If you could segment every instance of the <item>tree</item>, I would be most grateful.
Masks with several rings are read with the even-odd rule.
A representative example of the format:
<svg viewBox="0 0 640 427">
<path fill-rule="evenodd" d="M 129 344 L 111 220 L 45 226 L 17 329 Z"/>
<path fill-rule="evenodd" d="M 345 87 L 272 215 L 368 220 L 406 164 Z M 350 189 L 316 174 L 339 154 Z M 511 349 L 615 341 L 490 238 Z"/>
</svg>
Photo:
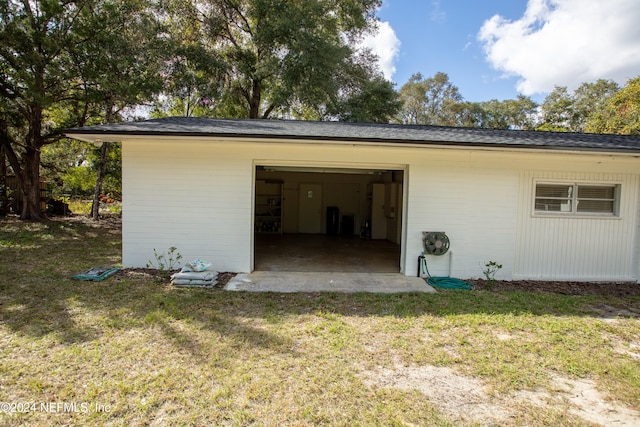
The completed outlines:
<svg viewBox="0 0 640 427">
<path fill-rule="evenodd" d="M 41 152 L 41 174 L 48 182 L 52 183 L 52 197 L 57 197 L 61 196 L 65 183 L 65 177 L 70 170 L 89 165 L 95 147 L 90 143 L 77 140 L 63 139 L 56 143 L 43 146 Z M 83 187 L 90 185 L 92 189 L 95 184 L 95 174 L 93 174 L 93 183 L 83 183 Z"/>
<path fill-rule="evenodd" d="M 623 134 L 640 134 L 640 76 L 629 80 L 625 86 L 614 95 L 610 97 L 604 107 L 591 117 L 586 127 L 587 132 Z"/>
<path fill-rule="evenodd" d="M 598 114 L 606 104 L 608 99 L 619 90 L 619 86 L 613 81 L 600 79 L 593 83 L 582 83 L 571 95 L 565 87 L 556 87 L 545 99 L 541 106 L 542 116 L 542 122 L 538 129 L 552 131 L 585 132 L 587 124 L 592 116 Z"/>
<path fill-rule="evenodd" d="M 145 52 L 156 52 L 145 41 L 160 37 L 162 33 L 146 31 L 153 15 L 147 12 L 146 2 L 138 1 L 119 2 L 115 1 L 82 0 L 61 2 L 50 0 L 0 0 L 0 108 L 4 113 L 0 118 L 0 141 L 25 196 L 20 218 L 36 220 L 44 219 L 40 207 L 40 154 L 44 146 L 60 140 L 59 128 L 83 125 L 95 117 L 98 121 L 113 120 L 124 106 L 137 103 L 145 81 L 153 81 L 154 70 L 145 59 Z"/>
<path fill-rule="evenodd" d="M 388 123 L 398 114 L 401 104 L 393 83 L 385 79 L 380 71 L 371 66 L 377 59 L 369 50 L 361 50 L 354 56 L 352 61 L 340 70 L 334 77 L 339 87 L 338 93 L 328 98 L 326 102 L 313 105 L 300 105 L 291 109 L 293 117 L 317 120 L 335 120 L 353 122 Z"/>
<path fill-rule="evenodd" d="M 571 130 L 578 132 L 585 132 L 587 129 L 587 125 L 592 119 L 596 115 L 605 109 L 608 104 L 609 99 L 621 89 L 618 84 L 611 80 L 598 79 L 595 83 L 583 83 L 574 91 L 573 102 L 573 110 L 574 114 L 571 121 Z"/>
<path fill-rule="evenodd" d="M 403 105 L 399 120 L 404 124 L 412 124 L 454 126 L 459 125 L 461 121 L 461 113 L 460 104 L 464 101 L 457 87 L 451 83 L 446 73 L 438 72 L 432 77 L 424 79 L 421 73 L 413 74 L 408 82 L 403 85 L 399 92 Z"/>
<path fill-rule="evenodd" d="M 172 57 L 165 63 L 161 73 L 163 80 L 163 88 L 156 100 L 152 116 L 157 117 L 173 116 L 200 117 L 215 116 L 219 114 L 224 117 L 237 117 L 242 115 L 241 109 L 231 112 L 222 110 L 221 105 L 229 105 L 221 97 L 223 96 L 222 85 L 224 81 L 224 71 L 215 51 L 201 43 L 201 40 L 192 41 L 187 38 L 180 39 L 176 36 L 173 40 Z M 171 22 L 170 27 L 176 26 L 176 22 Z"/>
<path fill-rule="evenodd" d="M 468 126 L 495 129 L 507 129 L 530 130 L 535 128 L 537 104 L 531 98 L 520 95 L 514 100 L 507 100 L 499 101 L 495 99 L 489 101 L 477 103 L 473 103 L 467 106 L 465 113 L 461 115 L 464 118 L 463 125 Z"/>
<path fill-rule="evenodd" d="M 573 100 L 566 87 L 562 87 L 556 86 L 552 92 L 547 96 L 541 106 L 542 122 L 538 129 L 539 130 L 561 132 L 565 132 L 570 131 L 571 122 L 573 115 Z"/>
<path fill-rule="evenodd" d="M 525 130 L 531 130 L 535 129 L 537 117 L 538 104 L 529 97 L 520 95 L 514 100 L 506 100 L 502 101 L 504 108 L 505 114 L 508 118 L 508 129 Z"/>
<path fill-rule="evenodd" d="M 96 148 L 92 143 L 70 139 L 63 139 L 57 143 L 46 145 L 42 151 L 42 174 L 50 185 L 51 197 L 58 198 L 67 195 L 73 198 L 81 197 L 85 199 L 90 198 L 94 193 L 102 146 Z M 105 164 L 103 193 L 110 193 L 117 197 L 121 194 L 121 148 L 119 143 L 109 143 L 108 160 Z"/>
<path fill-rule="evenodd" d="M 109 123 L 122 120 L 122 111 L 150 100 L 163 87 L 160 72 L 163 61 L 172 51 L 165 49 L 166 41 L 162 36 L 164 29 L 158 22 L 156 15 L 149 5 L 149 1 L 137 0 L 129 0 L 125 2 L 115 1 L 104 1 L 97 4 L 79 27 L 78 32 L 86 36 L 86 42 L 76 52 L 76 57 L 83 64 L 81 77 L 84 96 L 80 98 L 85 106 L 93 106 L 97 111 L 100 122 Z M 108 166 L 110 143 L 104 141 L 100 148 L 100 154 L 93 163 L 96 171 L 96 183 L 92 203 L 91 215 L 94 220 L 99 219 L 99 201 Z M 79 117 L 78 123 L 83 124 L 88 117 Z"/>
<path fill-rule="evenodd" d="M 21 219 L 42 219 L 39 203 L 40 167 L 40 149 L 46 144 L 52 142 L 47 121 L 46 112 L 54 103 L 65 99 L 76 82 L 69 73 L 75 68 L 71 56 L 63 46 L 68 45 L 73 46 L 78 42 L 73 31 L 80 12 L 87 2 L 65 2 L 43 1 L 39 2 L 25 1 L 20 2 L 4 0 L 0 2 L 0 68 L 2 72 L 0 87 L 3 109 L 7 114 L 0 118 L 0 140 L 24 196 Z"/>
<path fill-rule="evenodd" d="M 450 82 L 447 74 L 440 72 L 429 78 L 425 78 L 419 73 L 412 75 L 408 82 L 400 88 L 400 97 L 403 103 L 399 119 L 400 123 L 451 126 L 479 127 L 497 129 L 531 129 L 535 128 L 538 105 L 531 98 L 520 95 L 516 99 L 499 101 L 495 99 L 483 102 L 466 102 L 455 85 Z"/>
<path fill-rule="evenodd" d="M 395 90 L 392 83 L 381 77 L 377 77 L 370 80 L 362 81 L 358 88 L 348 95 L 335 106 L 335 116 L 341 121 L 367 123 L 389 123 L 399 112 L 401 105 L 398 94 Z"/>
<path fill-rule="evenodd" d="M 210 115 L 231 117 L 268 118 L 275 112 L 287 113 L 293 105 L 314 106 L 334 103 L 341 89 L 340 70 L 351 67 L 355 60 L 355 52 L 350 43 L 374 25 L 374 14 L 381 0 L 301 0 L 293 1 L 271 0 L 204 0 L 200 1 L 174 0 L 169 9 L 172 22 L 180 22 L 186 28 L 187 40 L 182 47 L 190 47 L 178 58 L 182 68 L 171 81 L 186 83 L 190 89 L 187 94 L 203 100 Z M 201 82 L 208 79 L 221 83 L 214 85 L 220 92 L 204 94 Z M 191 73 L 192 79 L 185 79 Z"/>
</svg>

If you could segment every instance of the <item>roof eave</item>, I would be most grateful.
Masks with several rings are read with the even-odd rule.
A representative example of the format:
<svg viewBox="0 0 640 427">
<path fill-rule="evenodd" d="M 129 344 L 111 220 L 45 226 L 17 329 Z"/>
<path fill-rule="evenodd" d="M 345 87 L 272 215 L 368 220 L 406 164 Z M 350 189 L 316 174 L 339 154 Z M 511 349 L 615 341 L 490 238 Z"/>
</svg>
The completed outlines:
<svg viewBox="0 0 640 427">
<path fill-rule="evenodd" d="M 476 149 L 496 151 L 532 151 L 536 152 L 545 151 L 589 154 L 587 153 L 631 156 L 640 157 L 640 148 L 636 149 L 632 148 L 627 149 L 619 148 L 610 149 L 606 148 L 550 145 L 540 144 L 529 144 L 489 143 L 470 141 L 416 140 L 339 137 L 326 136 L 284 135 L 254 134 L 194 132 L 169 132 L 129 131 L 112 131 L 106 130 L 98 132 L 91 130 L 74 129 L 64 136 L 95 144 L 99 144 L 103 142 L 119 142 L 128 137 L 155 137 L 166 138 L 185 137 L 215 139 L 240 139 L 255 142 L 268 140 L 273 141 L 295 143 L 321 143 L 329 142 L 341 144 L 352 144 L 399 147 L 397 146 L 422 148 L 426 146 L 434 148 L 463 149 Z"/>
</svg>

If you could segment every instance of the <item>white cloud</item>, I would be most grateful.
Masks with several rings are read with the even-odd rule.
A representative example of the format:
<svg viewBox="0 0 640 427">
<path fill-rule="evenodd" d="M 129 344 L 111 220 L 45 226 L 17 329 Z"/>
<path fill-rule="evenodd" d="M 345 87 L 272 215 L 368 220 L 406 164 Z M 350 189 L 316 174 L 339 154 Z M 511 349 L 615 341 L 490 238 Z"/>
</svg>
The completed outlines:
<svg viewBox="0 0 640 427">
<path fill-rule="evenodd" d="M 600 78 L 611 79 L 623 85 L 630 78 L 640 75 L 640 8 L 636 0 L 529 0 L 526 11 L 520 19 L 511 21 L 497 15 L 484 22 L 477 37 L 483 44 L 487 59 L 493 67 L 504 72 L 506 76 L 520 76 L 516 89 L 526 95 L 550 92 L 556 86 L 566 86 L 571 90 L 585 82 L 592 82 Z"/>
<path fill-rule="evenodd" d="M 379 58 L 378 62 L 384 76 L 387 80 L 391 80 L 396 71 L 395 63 L 398 57 L 400 46 L 400 42 L 391 26 L 388 22 L 380 22 L 376 32 L 364 38 L 360 45 L 371 50 Z"/>
<path fill-rule="evenodd" d="M 445 21 L 447 16 L 445 12 L 441 9 L 440 0 L 432 0 L 431 5 L 430 20 L 434 22 L 441 23 Z"/>
</svg>

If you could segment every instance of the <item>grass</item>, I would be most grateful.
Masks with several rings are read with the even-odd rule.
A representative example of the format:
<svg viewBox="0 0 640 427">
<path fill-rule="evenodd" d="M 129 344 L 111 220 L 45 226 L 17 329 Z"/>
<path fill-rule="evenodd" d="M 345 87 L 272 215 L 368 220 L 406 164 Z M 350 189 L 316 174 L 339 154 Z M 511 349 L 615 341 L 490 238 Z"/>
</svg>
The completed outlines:
<svg viewBox="0 0 640 427">
<path fill-rule="evenodd" d="M 81 199 L 72 199 L 68 201 L 69 209 L 73 214 L 80 215 L 90 215 L 92 206 L 92 201 L 89 201 Z M 103 215 L 117 215 L 121 214 L 122 210 L 122 203 L 118 201 L 111 203 L 101 203 L 100 208 L 100 213 Z"/>
<path fill-rule="evenodd" d="M 92 202 L 90 201 L 78 199 L 71 199 L 68 204 L 70 211 L 77 215 L 89 215 L 91 212 Z"/>
<path fill-rule="evenodd" d="M 39 224 L 0 219 L 0 402 L 27 403 L 76 403 L 77 411 L 45 405 L 25 413 L 0 413 L 1 425 L 361 425 L 492 425 L 490 419 L 452 412 L 420 392 L 406 376 L 407 388 L 375 381 L 379 372 L 403 372 L 418 367 L 431 366 L 449 370 L 459 377 L 480 381 L 488 399 L 509 408 L 510 415 L 500 425 L 588 425 L 559 394 L 553 378 L 593 381 L 606 400 L 637 410 L 640 406 L 640 321 L 637 317 L 599 318 L 592 308 L 603 305 L 639 312 L 640 299 L 599 296 L 567 296 L 545 293 L 465 291 L 444 291 L 437 294 L 253 294 L 197 289 L 177 289 L 147 276 L 118 276 L 102 282 L 77 282 L 69 277 L 93 266 L 120 263 L 120 230 L 116 221 L 95 224 L 71 218 Z M 547 393 L 546 405 L 510 399 L 522 391 Z"/>
</svg>

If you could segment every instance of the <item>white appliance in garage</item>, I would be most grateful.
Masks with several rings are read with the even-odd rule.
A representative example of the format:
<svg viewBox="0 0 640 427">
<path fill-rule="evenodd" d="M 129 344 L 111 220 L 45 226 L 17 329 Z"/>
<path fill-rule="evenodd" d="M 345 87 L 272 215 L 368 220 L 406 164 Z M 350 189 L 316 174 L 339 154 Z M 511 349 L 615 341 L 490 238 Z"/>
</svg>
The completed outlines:
<svg viewBox="0 0 640 427">
<path fill-rule="evenodd" d="M 399 244 L 401 233 L 401 218 L 402 214 L 401 210 L 402 202 L 402 188 L 401 184 L 393 182 L 386 183 L 374 183 L 371 187 L 371 239 L 386 239 Z"/>
</svg>

